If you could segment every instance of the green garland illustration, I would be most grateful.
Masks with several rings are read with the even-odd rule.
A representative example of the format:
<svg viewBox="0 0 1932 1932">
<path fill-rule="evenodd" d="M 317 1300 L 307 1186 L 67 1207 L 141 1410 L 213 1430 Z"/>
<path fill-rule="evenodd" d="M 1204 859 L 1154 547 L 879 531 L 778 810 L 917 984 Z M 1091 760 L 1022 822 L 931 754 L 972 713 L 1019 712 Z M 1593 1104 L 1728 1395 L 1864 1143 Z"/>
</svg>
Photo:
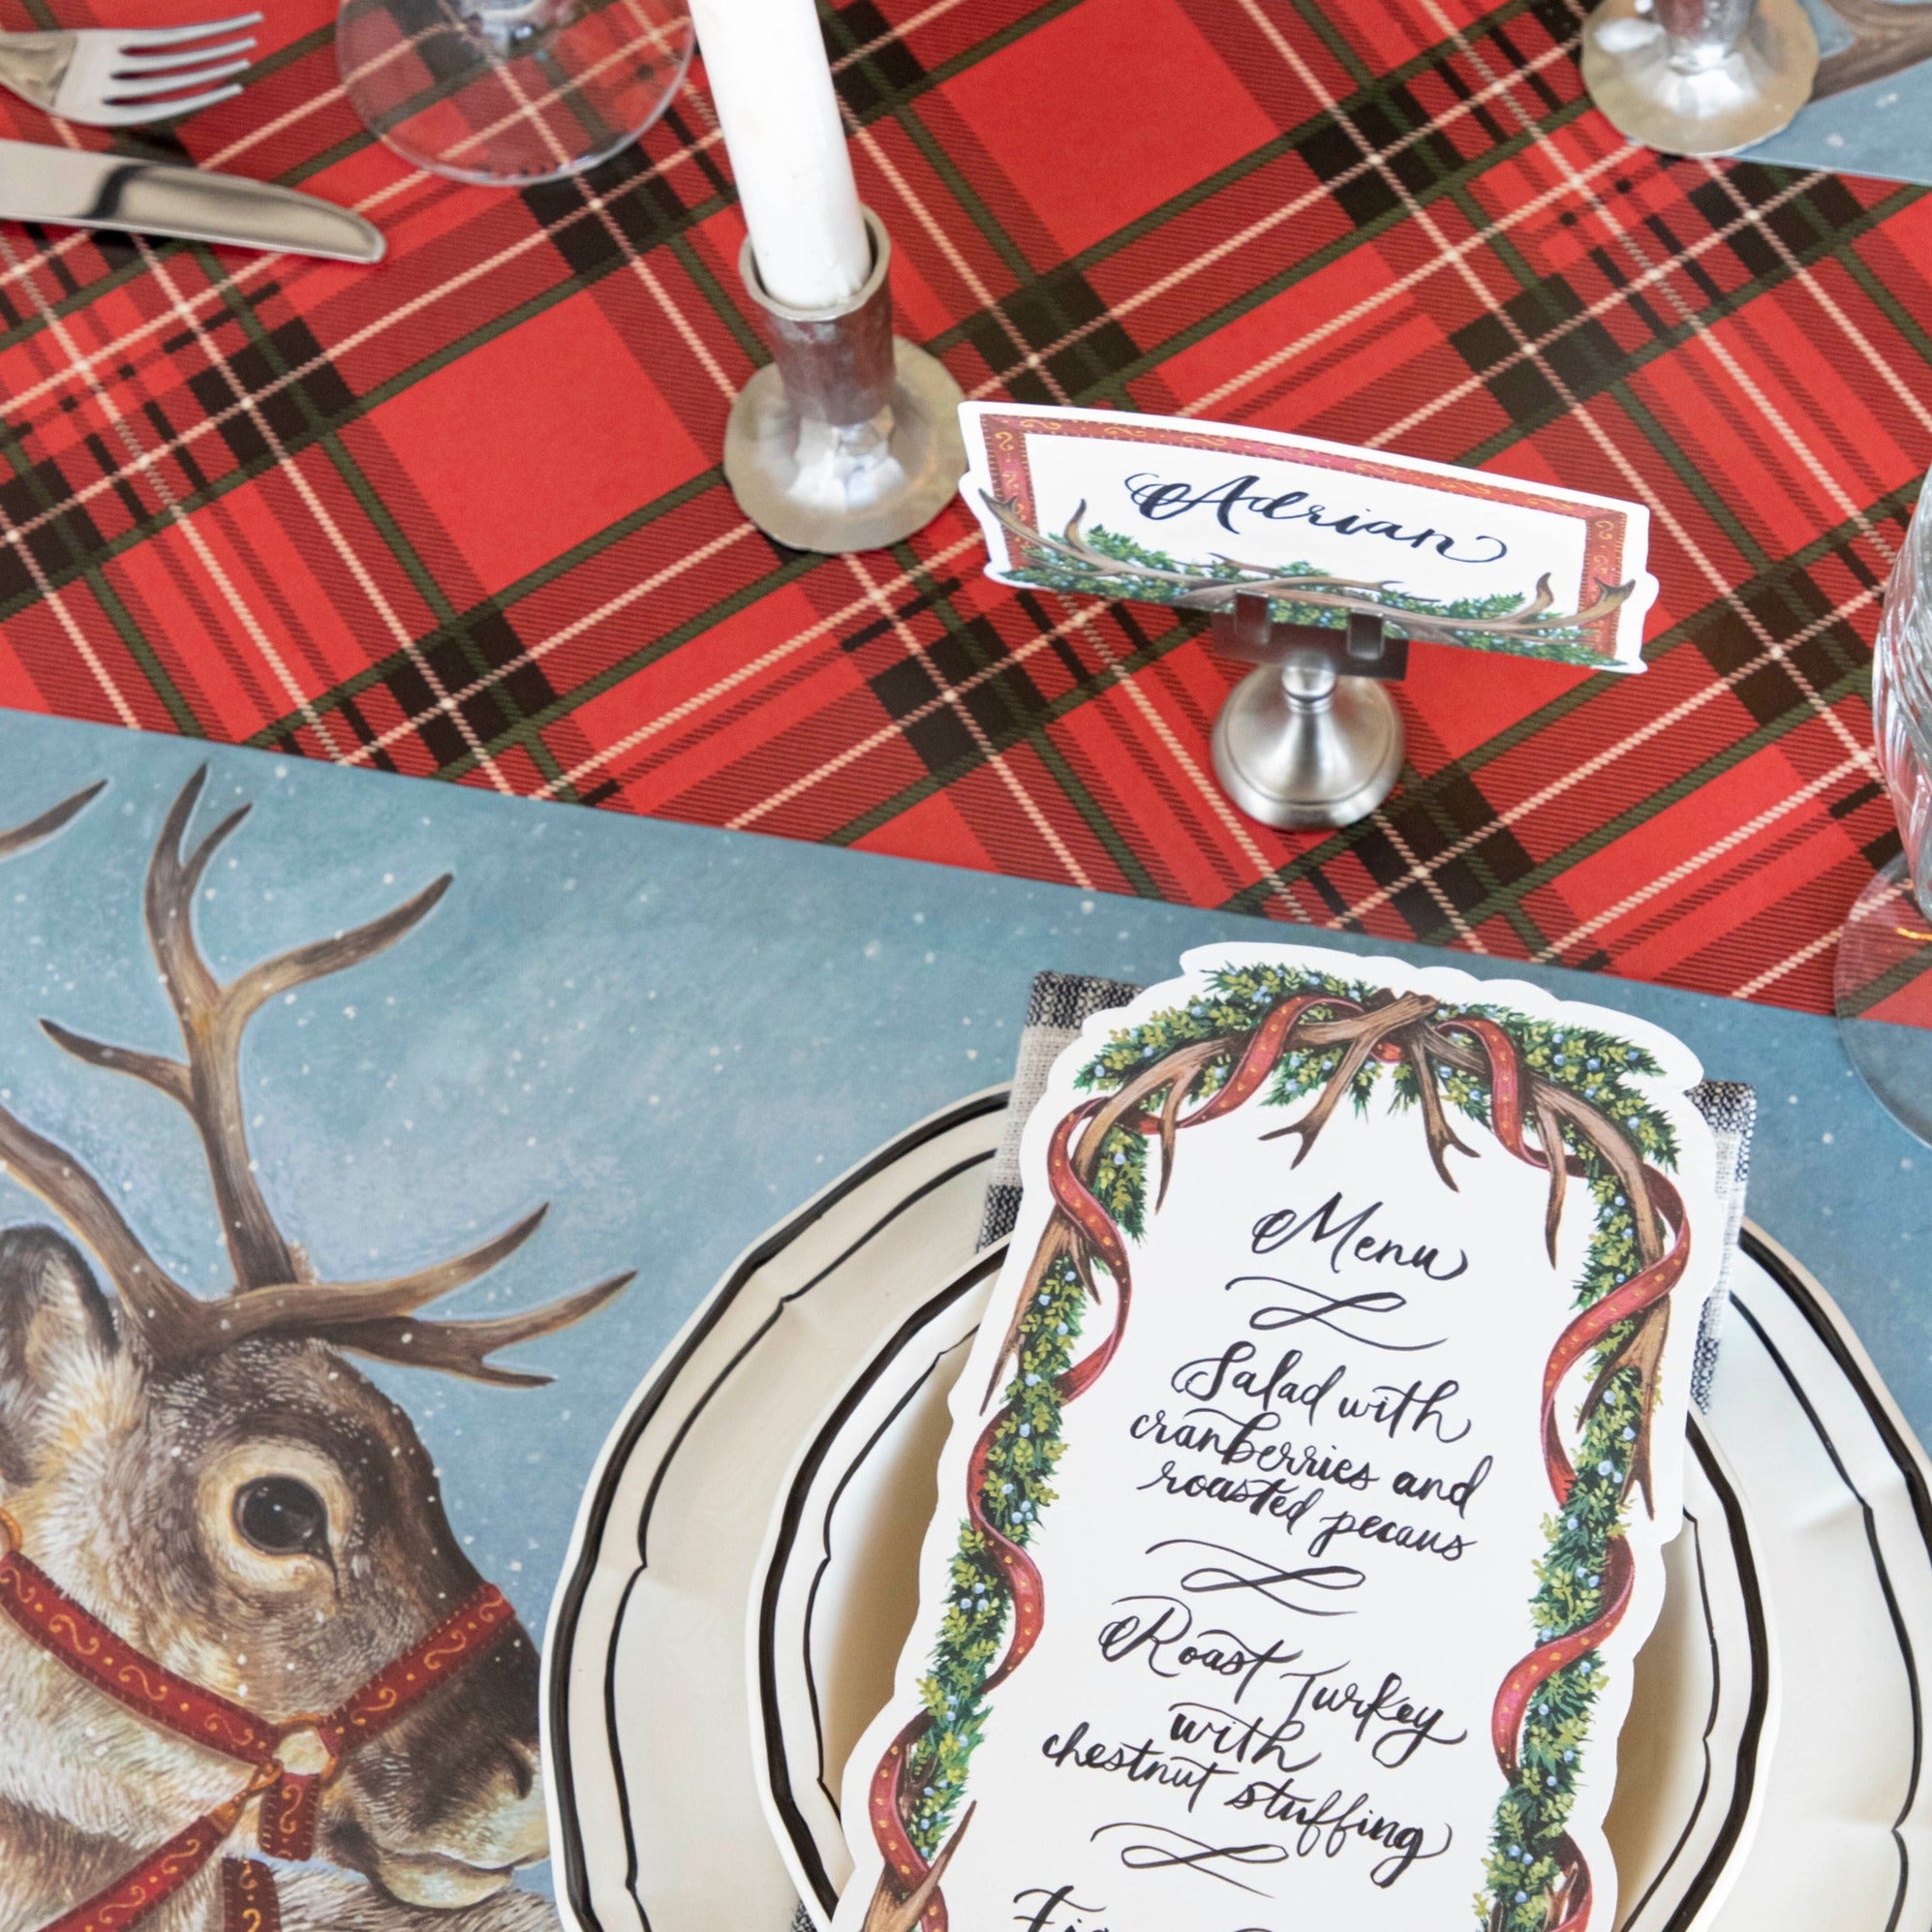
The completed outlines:
<svg viewBox="0 0 1932 1932">
<path fill-rule="evenodd" d="M 1450 1121 L 1459 1115 L 1550 1176 L 1545 1233 L 1551 1261 L 1570 1182 L 1579 1182 L 1593 1217 L 1582 1277 L 1546 1385 L 1545 1457 L 1555 1498 L 1529 1610 L 1539 1642 L 1498 1693 L 1491 1736 L 1505 1776 L 1476 1909 L 1487 1932 L 1584 1932 L 1591 1903 L 1588 1869 L 1567 1832 L 1605 1669 L 1598 1651 L 1629 1599 L 1630 1562 L 1624 1537 L 1633 1489 L 1649 1501 L 1649 1430 L 1670 1300 L 1689 1251 L 1681 1205 L 1664 1171 L 1676 1165 L 1673 1129 L 1635 1083 L 1661 1070 L 1646 1051 L 1614 1034 L 1487 1004 L 1456 1005 L 1287 966 L 1254 965 L 1218 968 L 1196 997 L 1116 1033 L 1076 1078 L 1086 1101 L 1060 1124 L 1049 1164 L 1056 1203 L 994 1375 L 1011 1369 L 968 1472 L 968 1510 L 950 1562 L 944 1612 L 921 1688 L 923 1708 L 903 1730 L 873 1777 L 873 1824 L 885 1865 L 865 1932 L 945 1932 L 941 1878 L 971 1814 L 961 1810 L 992 1693 L 1031 1647 L 1044 1614 L 1044 1592 L 1027 1550 L 1064 1451 L 1063 1409 L 1104 1367 L 1127 1315 L 1128 1240 L 1139 1241 L 1165 1192 L 1181 1128 L 1245 1103 L 1303 1112 L 1268 1137 L 1289 1139 L 1299 1163 L 1340 1103 L 1418 1114 L 1436 1171 L 1454 1188 L 1450 1152 L 1474 1155 Z M 1103 1272 L 1114 1279 L 1116 1331 L 1076 1362 Z M 1557 1421 L 1555 1387 L 1579 1363 L 1593 1376 L 1570 1434 Z M 1150 1146 L 1162 1150 L 1151 1204 Z"/>
<path fill-rule="evenodd" d="M 1099 525 L 1085 531 L 1086 505 L 1083 501 L 1058 537 L 1026 524 L 1015 506 L 981 492 L 981 501 L 1015 540 L 1015 555 L 1027 559 L 1010 572 L 1016 580 L 1061 592 L 1209 609 L 1224 606 L 1239 593 L 1267 596 L 1273 617 L 1283 624 L 1342 626 L 1352 611 L 1380 616 L 1412 637 L 1601 668 L 1608 655 L 1585 641 L 1585 628 L 1616 611 L 1632 595 L 1636 585 L 1601 586 L 1598 600 L 1574 612 L 1555 612 L 1549 576 L 1540 576 L 1534 596 L 1524 598 L 1506 594 L 1455 600 L 1430 599 L 1401 592 L 1392 584 L 1326 574 L 1303 563 L 1266 567 L 1216 555 L 1204 562 L 1181 561 Z"/>
</svg>

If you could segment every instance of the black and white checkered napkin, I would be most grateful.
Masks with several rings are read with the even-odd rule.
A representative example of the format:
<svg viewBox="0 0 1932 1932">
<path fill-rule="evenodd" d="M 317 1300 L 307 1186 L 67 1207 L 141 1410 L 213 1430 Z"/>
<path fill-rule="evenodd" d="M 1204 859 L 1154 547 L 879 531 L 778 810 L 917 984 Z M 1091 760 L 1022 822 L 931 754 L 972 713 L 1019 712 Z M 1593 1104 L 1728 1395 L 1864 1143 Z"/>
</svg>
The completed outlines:
<svg viewBox="0 0 1932 1932">
<path fill-rule="evenodd" d="M 992 1164 L 980 1240 L 982 1248 L 1009 1234 L 1016 1224 L 1021 1194 L 1020 1141 L 1027 1120 L 1044 1091 L 1051 1067 L 1091 1015 L 1126 1005 L 1143 990 L 1137 986 L 1096 977 L 1050 971 L 1038 974 L 1033 981 L 1001 1143 Z M 1705 1080 L 1691 1089 L 1690 1096 L 1716 1136 L 1717 1170 L 1726 1206 L 1724 1270 L 1705 1308 L 1693 1365 L 1693 1395 L 1700 1409 L 1707 1409 L 1719 1347 L 1726 1279 L 1743 1212 L 1756 1105 L 1754 1089 L 1744 1084 Z"/>
</svg>

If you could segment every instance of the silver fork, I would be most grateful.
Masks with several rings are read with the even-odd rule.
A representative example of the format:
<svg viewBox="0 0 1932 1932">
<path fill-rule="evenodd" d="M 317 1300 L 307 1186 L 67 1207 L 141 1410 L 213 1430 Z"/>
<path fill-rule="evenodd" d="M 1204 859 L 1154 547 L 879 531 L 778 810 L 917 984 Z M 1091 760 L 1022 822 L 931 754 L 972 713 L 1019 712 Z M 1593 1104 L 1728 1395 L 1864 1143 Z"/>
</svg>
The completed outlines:
<svg viewBox="0 0 1932 1932">
<path fill-rule="evenodd" d="M 65 119 L 105 127 L 127 127 L 180 116 L 230 97 L 241 90 L 232 77 L 246 70 L 255 37 L 222 39 L 258 24 L 263 16 L 259 13 L 167 29 L 118 31 L 103 29 L 0 33 L 0 84 L 42 109 Z"/>
</svg>

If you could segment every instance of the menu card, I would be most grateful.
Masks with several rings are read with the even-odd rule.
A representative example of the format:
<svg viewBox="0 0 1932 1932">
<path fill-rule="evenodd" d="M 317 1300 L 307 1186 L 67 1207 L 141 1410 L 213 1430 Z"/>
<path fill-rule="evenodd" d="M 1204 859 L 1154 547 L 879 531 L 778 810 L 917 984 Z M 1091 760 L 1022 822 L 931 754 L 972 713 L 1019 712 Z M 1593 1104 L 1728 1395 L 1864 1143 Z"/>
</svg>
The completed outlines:
<svg viewBox="0 0 1932 1932">
<path fill-rule="evenodd" d="M 1710 1131 L 1685 1096 L 1701 1069 L 1680 1041 L 1631 1017 L 1453 970 L 1289 946 L 1231 945 L 1189 954 L 1181 975 L 1093 1020 L 1057 1065 L 1023 1145 L 1024 1202 L 1003 1273 L 960 1386 L 921 1570 L 921 1609 L 890 1702 L 851 1760 L 844 1803 L 858 1871 L 838 1911 L 839 1932 L 1298 1932 L 1308 1926 L 1572 1932 L 1616 1924 L 1615 1874 L 1602 1835 L 1634 1657 L 1661 1603 L 1660 1546 L 1676 1532 L 1692 1349 L 1723 1244 Z"/>
</svg>

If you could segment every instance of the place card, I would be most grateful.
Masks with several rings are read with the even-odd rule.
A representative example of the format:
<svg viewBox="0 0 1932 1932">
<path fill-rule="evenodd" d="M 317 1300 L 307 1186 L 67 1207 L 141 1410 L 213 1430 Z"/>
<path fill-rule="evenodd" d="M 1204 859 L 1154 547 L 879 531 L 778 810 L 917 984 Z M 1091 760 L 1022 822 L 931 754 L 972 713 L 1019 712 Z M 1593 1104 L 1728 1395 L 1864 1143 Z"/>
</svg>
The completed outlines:
<svg viewBox="0 0 1932 1932">
<path fill-rule="evenodd" d="M 1300 1927 L 1568 1932 L 1616 1924 L 1615 1872 L 1602 1834 L 1635 1655 L 1662 1602 L 1661 1545 L 1677 1531 L 1692 1350 L 1725 1241 L 1710 1131 L 1686 1096 L 1701 1069 L 1680 1041 L 1630 1017 L 1450 968 L 1248 943 L 1188 954 L 1180 976 L 1095 1019 L 1058 1061 L 1025 1132 L 1021 1218 L 958 1390 L 920 1574 L 921 1608 L 888 1704 L 850 1760 L 843 1804 L 857 1869 L 835 1919 L 840 1932 L 1299 1932 Z"/>
<path fill-rule="evenodd" d="M 979 403 L 961 409 L 970 467 L 962 490 L 985 531 L 994 578 L 1010 584 L 1210 609 L 1244 590 L 1268 597 L 1278 622 L 1344 626 L 1353 610 L 1381 615 L 1412 637 L 1613 671 L 1641 671 L 1642 620 L 1658 589 L 1645 567 L 1649 515 L 1643 506 L 1512 477 L 1275 432 L 1123 413 Z"/>
</svg>

